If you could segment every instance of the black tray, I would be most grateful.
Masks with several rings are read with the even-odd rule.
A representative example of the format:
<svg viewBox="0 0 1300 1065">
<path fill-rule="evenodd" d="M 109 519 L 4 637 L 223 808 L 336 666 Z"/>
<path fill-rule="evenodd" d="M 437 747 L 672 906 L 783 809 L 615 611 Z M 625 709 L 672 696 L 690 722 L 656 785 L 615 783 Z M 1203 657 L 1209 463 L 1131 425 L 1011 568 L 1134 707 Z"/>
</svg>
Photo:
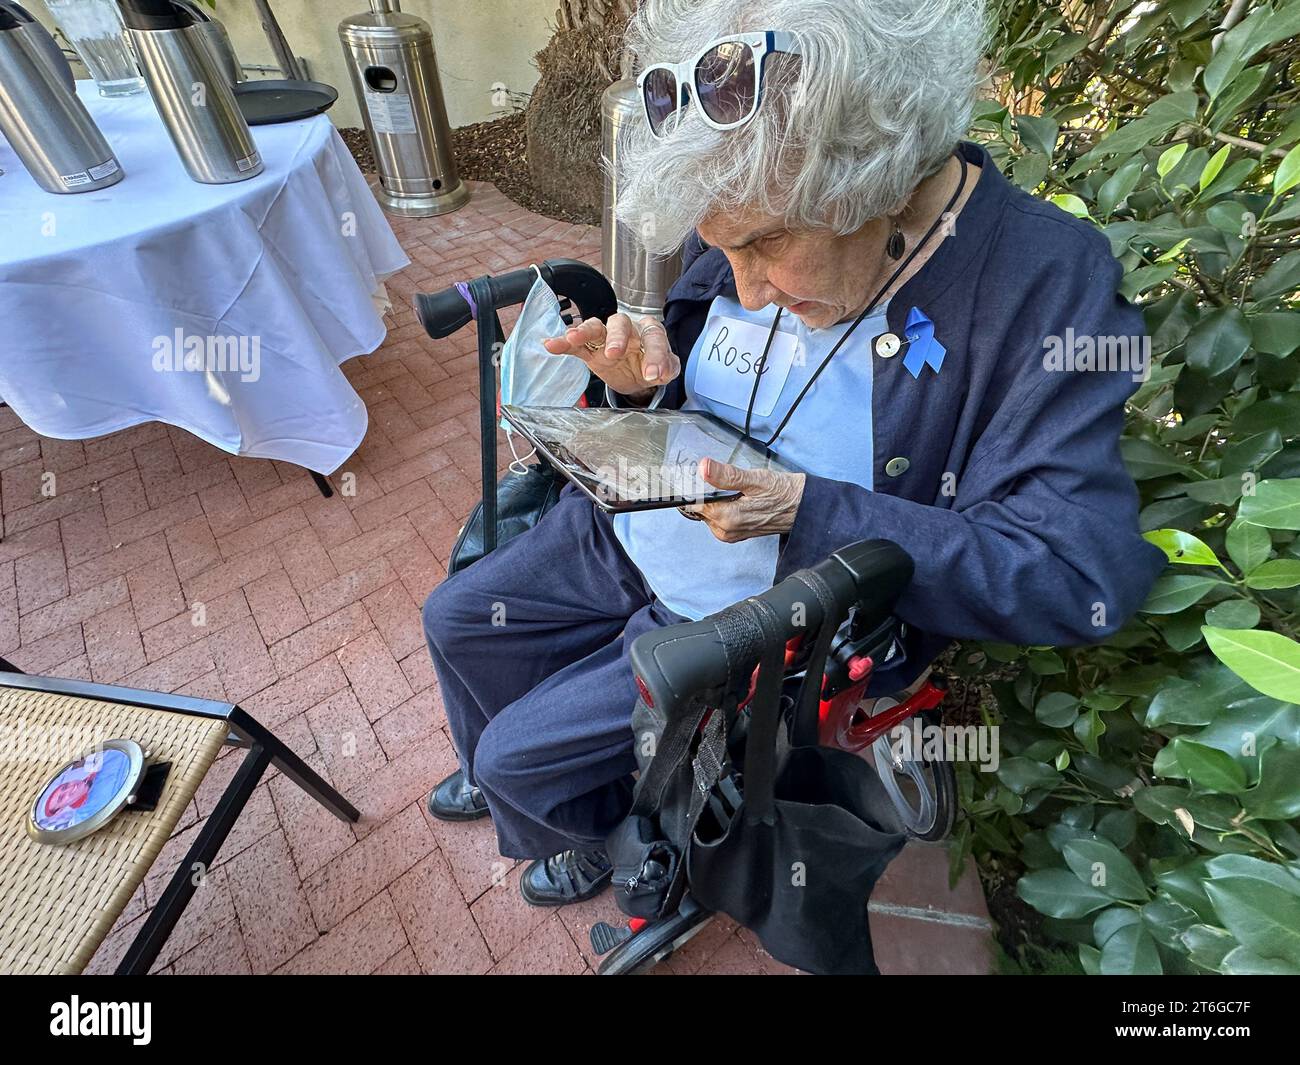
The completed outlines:
<svg viewBox="0 0 1300 1065">
<path fill-rule="evenodd" d="M 325 112 L 337 101 L 338 91 L 328 84 L 299 80 L 252 80 L 237 83 L 232 87 L 239 107 L 249 125 L 273 124 L 298 120 Z"/>
</svg>

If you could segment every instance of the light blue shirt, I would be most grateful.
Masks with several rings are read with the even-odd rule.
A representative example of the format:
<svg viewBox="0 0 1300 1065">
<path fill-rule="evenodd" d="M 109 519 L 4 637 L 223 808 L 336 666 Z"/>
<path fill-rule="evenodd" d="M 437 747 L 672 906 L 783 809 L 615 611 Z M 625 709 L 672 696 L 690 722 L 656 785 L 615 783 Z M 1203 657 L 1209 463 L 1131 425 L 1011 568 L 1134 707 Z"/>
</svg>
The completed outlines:
<svg viewBox="0 0 1300 1065">
<path fill-rule="evenodd" d="M 779 536 L 771 535 L 728 544 L 717 539 L 705 523 L 691 520 L 673 508 L 617 514 L 613 520 L 616 537 L 662 603 L 692 621 L 772 587 L 778 559 Z M 771 448 L 779 458 L 805 472 L 871 489 L 873 460 L 871 339 L 886 330 L 884 306 L 861 323 L 812 386 Z M 684 409 L 705 410 L 742 430 L 754 381 L 754 365 L 763 350 L 776 307 L 749 313 L 733 298 L 718 296 L 711 305 L 709 315 L 686 365 Z M 850 322 L 813 330 L 787 311 L 782 317 L 754 408 L 750 435 L 763 442 L 769 438 L 832 347 L 849 328 Z"/>
</svg>

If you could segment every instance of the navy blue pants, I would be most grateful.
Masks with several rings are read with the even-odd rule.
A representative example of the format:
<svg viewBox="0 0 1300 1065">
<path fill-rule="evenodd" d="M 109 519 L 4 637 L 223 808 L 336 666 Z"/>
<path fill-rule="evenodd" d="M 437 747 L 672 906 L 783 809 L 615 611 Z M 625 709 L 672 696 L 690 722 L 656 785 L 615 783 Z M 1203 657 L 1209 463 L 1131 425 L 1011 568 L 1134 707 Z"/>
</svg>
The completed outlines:
<svg viewBox="0 0 1300 1065">
<path fill-rule="evenodd" d="M 634 762 L 631 717 L 637 694 L 626 652 L 637 635 L 684 619 L 657 601 L 614 535 L 611 519 L 571 487 L 538 525 L 442 583 L 430 594 L 423 611 L 424 628 L 462 770 L 484 792 L 504 857 L 537 858 L 601 843 L 630 808 Z"/>
</svg>

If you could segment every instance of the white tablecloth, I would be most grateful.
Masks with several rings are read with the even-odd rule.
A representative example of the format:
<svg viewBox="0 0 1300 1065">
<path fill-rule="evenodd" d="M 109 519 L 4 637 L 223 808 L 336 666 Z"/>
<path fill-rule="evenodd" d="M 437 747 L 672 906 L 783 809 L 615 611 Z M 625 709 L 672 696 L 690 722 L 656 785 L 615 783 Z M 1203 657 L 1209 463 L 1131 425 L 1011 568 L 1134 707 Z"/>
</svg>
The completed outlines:
<svg viewBox="0 0 1300 1065">
<path fill-rule="evenodd" d="M 99 97 L 92 82 L 80 81 L 77 89 L 126 171 L 121 183 L 96 192 L 60 196 L 41 191 L 0 135 L 0 334 L 0 395 L 33 430 L 55 438 L 84 439 L 155 419 L 181 427 L 234 454 L 290 461 L 325 474 L 337 469 L 361 442 L 367 426 L 366 408 L 338 367 L 344 360 L 376 349 L 384 340 L 383 279 L 409 262 L 345 146 L 326 116 L 252 129 L 266 169 L 255 178 L 227 185 L 203 185 L 188 178 L 148 94 L 110 100 Z"/>
</svg>

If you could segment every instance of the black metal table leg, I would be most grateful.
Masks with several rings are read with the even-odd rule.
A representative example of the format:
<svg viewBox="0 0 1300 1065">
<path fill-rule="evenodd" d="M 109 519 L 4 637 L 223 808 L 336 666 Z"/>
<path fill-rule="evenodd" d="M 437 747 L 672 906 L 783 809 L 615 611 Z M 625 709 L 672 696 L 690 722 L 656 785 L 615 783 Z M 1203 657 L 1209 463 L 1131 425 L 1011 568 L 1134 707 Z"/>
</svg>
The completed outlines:
<svg viewBox="0 0 1300 1065">
<path fill-rule="evenodd" d="M 249 751 L 212 812 L 205 821 L 196 838 L 140 932 L 136 936 L 115 971 L 119 975 L 146 975 L 204 877 L 211 869 L 216 856 L 271 760 L 271 754 L 264 748 L 255 744 Z"/>
<path fill-rule="evenodd" d="M 322 495 L 326 498 L 331 498 L 334 494 L 333 488 L 327 478 L 323 475 L 315 471 L 309 471 Z"/>
<path fill-rule="evenodd" d="M 238 707 L 234 707 L 229 718 L 232 728 L 252 741 L 254 749 L 265 748 L 272 762 L 286 776 L 341 820 L 355 822 L 360 818 L 359 812 L 330 784 L 309 766 L 275 734 Z"/>
</svg>

